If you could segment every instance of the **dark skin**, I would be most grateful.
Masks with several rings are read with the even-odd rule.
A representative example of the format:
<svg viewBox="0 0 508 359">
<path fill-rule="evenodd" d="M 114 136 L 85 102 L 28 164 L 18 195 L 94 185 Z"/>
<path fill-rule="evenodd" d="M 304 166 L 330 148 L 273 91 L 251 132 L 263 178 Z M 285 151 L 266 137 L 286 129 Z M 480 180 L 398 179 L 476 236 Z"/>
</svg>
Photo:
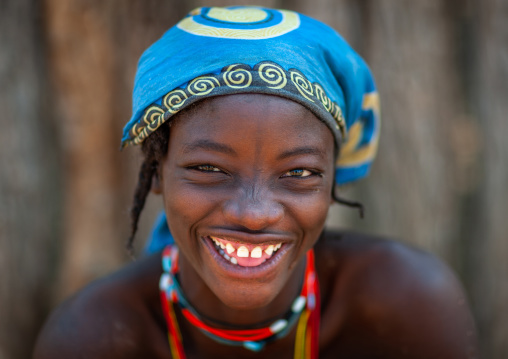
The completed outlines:
<svg viewBox="0 0 508 359">
<path fill-rule="evenodd" d="M 473 322 L 462 289 L 449 269 L 434 257 L 396 242 L 348 233 L 322 232 L 331 199 L 334 156 L 333 139 L 330 130 L 311 113 L 300 105 L 278 97 L 251 94 L 220 97 L 204 102 L 195 111 L 183 113 L 172 127 L 168 153 L 160 165 L 154 190 L 162 196 L 169 223 L 180 251 L 180 276 L 183 289 L 188 299 L 200 313 L 213 320 L 234 325 L 254 325 L 272 321 L 285 313 L 299 292 L 307 249 L 314 247 L 321 294 L 320 358 L 475 358 L 476 340 Z M 142 259 L 87 287 L 56 310 L 45 325 L 36 346 L 34 358 L 170 358 L 166 327 L 160 303 L 158 282 L 162 272 L 159 253 Z M 260 354 L 245 349 L 221 345 L 204 336 L 177 312 L 187 358 L 293 358 L 295 330 L 286 337 L 269 344 Z M 283 243 L 275 263 L 252 268 L 233 266 L 217 256 L 207 239 L 210 235 L 250 244 Z"/>
</svg>

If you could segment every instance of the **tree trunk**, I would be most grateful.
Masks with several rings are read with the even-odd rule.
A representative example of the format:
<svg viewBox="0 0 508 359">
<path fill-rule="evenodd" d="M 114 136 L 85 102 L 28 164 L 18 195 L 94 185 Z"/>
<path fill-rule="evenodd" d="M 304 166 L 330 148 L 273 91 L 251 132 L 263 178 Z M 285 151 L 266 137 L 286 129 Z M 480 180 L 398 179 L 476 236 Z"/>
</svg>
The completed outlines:
<svg viewBox="0 0 508 359">
<path fill-rule="evenodd" d="M 136 2 L 110 1 L 67 1 L 47 0 L 49 55 L 63 137 L 65 192 L 64 238 L 59 298 L 66 297 L 90 281 L 111 271 L 127 260 L 124 244 L 129 232 L 128 209 L 137 177 L 135 173 L 140 162 L 136 151 L 119 151 L 121 129 L 130 116 L 130 96 L 137 58 L 148 44 L 154 41 L 168 27 L 184 14 L 169 3 L 163 4 L 157 1 Z"/>
<path fill-rule="evenodd" d="M 58 132 L 52 120 L 47 102 L 49 98 L 46 83 L 39 12 L 37 2 L 29 0 L 0 1 L 0 147 L 0 166 L 2 174 L 0 180 L 0 359 L 30 357 L 31 345 L 48 309 L 54 274 L 57 269 L 54 264 L 56 240 L 59 236 L 59 224 L 56 219 L 61 195 L 58 162 Z"/>
</svg>

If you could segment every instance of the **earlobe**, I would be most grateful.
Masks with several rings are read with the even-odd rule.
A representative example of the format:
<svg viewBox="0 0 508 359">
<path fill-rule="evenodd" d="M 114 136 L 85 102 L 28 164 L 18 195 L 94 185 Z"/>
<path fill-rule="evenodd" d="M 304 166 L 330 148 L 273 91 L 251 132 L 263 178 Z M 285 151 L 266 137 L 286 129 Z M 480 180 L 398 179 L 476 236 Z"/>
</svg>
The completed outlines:
<svg viewBox="0 0 508 359">
<path fill-rule="evenodd" d="M 159 176 L 158 171 L 156 171 L 152 177 L 151 190 L 151 192 L 158 195 L 162 193 L 162 191 Z"/>
</svg>

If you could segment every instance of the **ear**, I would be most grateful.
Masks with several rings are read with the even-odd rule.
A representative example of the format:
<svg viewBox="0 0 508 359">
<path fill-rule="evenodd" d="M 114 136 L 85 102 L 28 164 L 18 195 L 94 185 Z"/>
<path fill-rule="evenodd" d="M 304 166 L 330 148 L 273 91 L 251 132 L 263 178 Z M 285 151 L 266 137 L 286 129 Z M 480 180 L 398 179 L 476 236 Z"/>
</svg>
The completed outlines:
<svg viewBox="0 0 508 359">
<path fill-rule="evenodd" d="M 160 177 L 158 171 L 156 171 L 152 177 L 151 190 L 151 192 L 158 195 L 162 193 L 162 190 L 160 181 Z"/>
</svg>

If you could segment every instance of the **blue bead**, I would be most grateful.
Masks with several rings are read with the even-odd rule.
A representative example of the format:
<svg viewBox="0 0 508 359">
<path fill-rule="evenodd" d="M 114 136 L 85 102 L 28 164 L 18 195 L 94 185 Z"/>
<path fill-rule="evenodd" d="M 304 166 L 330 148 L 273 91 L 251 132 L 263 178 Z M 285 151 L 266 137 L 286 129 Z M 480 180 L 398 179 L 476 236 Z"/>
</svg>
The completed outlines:
<svg viewBox="0 0 508 359">
<path fill-rule="evenodd" d="M 264 347 L 264 343 L 249 341 L 243 343 L 243 346 L 247 349 L 252 351 L 257 352 L 261 351 Z"/>
<path fill-rule="evenodd" d="M 168 255 L 168 257 L 164 257 L 162 261 L 164 271 L 169 272 L 167 273 L 171 272 L 171 260 Z"/>
</svg>

